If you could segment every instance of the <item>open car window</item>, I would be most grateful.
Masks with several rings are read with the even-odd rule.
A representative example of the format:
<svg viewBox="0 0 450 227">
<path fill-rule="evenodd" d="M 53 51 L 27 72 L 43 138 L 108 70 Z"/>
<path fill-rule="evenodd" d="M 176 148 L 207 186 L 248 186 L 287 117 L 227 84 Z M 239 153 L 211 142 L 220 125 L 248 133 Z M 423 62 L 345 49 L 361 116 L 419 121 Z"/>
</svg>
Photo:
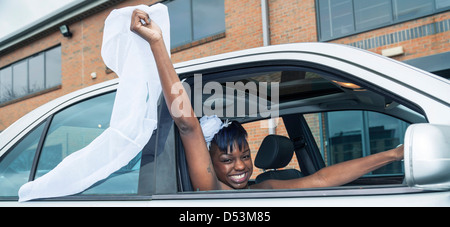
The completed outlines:
<svg viewBox="0 0 450 227">
<path fill-rule="evenodd" d="M 259 147 L 264 138 L 271 133 L 284 136 L 296 143 L 296 129 L 309 137 L 305 144 L 313 155 L 310 161 L 298 156 L 296 150 L 288 165 L 276 170 L 295 169 L 306 176 L 323 167 L 336 164 L 345 161 L 366 156 L 394 148 L 403 142 L 406 129 L 410 124 L 427 122 L 426 118 L 415 105 L 407 100 L 398 99 L 391 93 L 383 93 L 381 88 L 358 85 L 357 81 L 348 81 L 341 76 L 342 72 L 331 72 L 318 69 L 289 66 L 272 66 L 268 67 L 253 67 L 239 70 L 205 74 L 201 75 L 202 86 L 200 91 L 203 108 L 199 111 L 194 104 L 198 101 L 199 89 L 194 87 L 194 83 L 199 81 L 192 76 L 186 76 L 186 81 L 197 116 L 208 115 L 216 115 L 223 119 L 240 121 L 249 134 L 248 139 L 254 166 Z M 347 185 L 381 185 L 402 184 L 404 172 L 403 162 L 399 161 L 386 166 L 367 174 L 360 179 Z M 295 126 L 290 123 L 287 131 L 283 117 L 297 115 L 304 120 L 307 124 Z M 254 167 L 250 183 L 254 183 L 258 175 L 271 170 Z M 304 168 L 313 165 L 313 170 Z M 184 174 L 184 179 L 190 178 Z"/>
</svg>

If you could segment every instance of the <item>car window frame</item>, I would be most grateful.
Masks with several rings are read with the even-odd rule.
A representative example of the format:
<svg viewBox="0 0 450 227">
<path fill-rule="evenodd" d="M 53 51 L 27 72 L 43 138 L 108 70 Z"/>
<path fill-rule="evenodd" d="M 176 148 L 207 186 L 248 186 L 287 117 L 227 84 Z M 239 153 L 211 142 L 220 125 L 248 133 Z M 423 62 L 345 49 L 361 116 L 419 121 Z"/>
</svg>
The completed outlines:
<svg viewBox="0 0 450 227">
<path fill-rule="evenodd" d="M 53 114 L 46 118 L 46 120 L 45 125 L 40 138 L 39 141 L 33 160 L 28 181 L 33 181 L 35 178 L 38 166 L 39 160 L 41 155 L 45 140 L 47 134 L 51 124 L 53 118 L 55 114 Z"/>
<path fill-rule="evenodd" d="M 77 96 L 65 102 L 66 105 L 61 106 L 61 105 L 50 113 L 34 126 L 25 134 L 12 145 L 1 157 L 5 157 L 24 139 L 34 130 L 44 124 L 44 127 L 40 135 L 39 141 L 35 153 L 34 151 L 33 161 L 28 178 L 28 182 L 34 180 L 37 171 L 37 167 L 42 151 L 44 143 L 54 116 L 60 112 L 66 109 L 90 99 L 111 93 L 117 92 L 116 88 L 112 89 L 108 89 L 105 91 L 83 94 L 81 98 Z M 140 176 L 144 175 L 143 167 L 147 161 L 141 161 L 138 180 L 138 192 L 135 194 L 90 194 L 88 195 L 78 194 L 60 197 L 39 199 L 35 200 L 39 202 L 52 201 L 118 201 L 116 200 L 124 201 L 151 200 L 152 195 L 157 189 L 156 183 L 149 186 L 148 182 L 151 182 L 155 178 L 147 179 Z M 150 140 L 146 147 L 153 147 L 156 149 L 161 148 L 160 142 L 157 145 L 156 140 Z M 0 201 L 17 201 L 19 196 L 8 196 L 6 197 L 0 197 Z M 161 94 L 158 106 L 166 106 Z M 159 137 L 159 130 L 155 130 L 152 137 L 155 138 Z M 164 149 L 166 140 L 163 140 L 163 144 L 162 146 Z M 160 115 L 161 109 L 160 107 L 157 114 Z M 70 101 L 73 99 L 78 99 L 74 102 Z M 147 156 L 143 154 L 142 159 Z M 167 135 L 166 139 L 169 136 L 174 136 L 172 135 Z M 153 168 L 152 172 L 156 172 Z M 149 168 L 144 168 L 146 171 Z M 156 169 L 156 164 L 154 168 Z"/>
<path fill-rule="evenodd" d="M 111 90 L 109 91 L 103 92 L 95 94 L 91 94 L 91 93 L 88 94 L 82 98 L 76 101 L 64 106 L 56 111 L 52 112 L 47 118 L 47 125 L 45 126 L 41 140 L 42 144 L 39 144 L 37 151 L 37 153 L 35 159 L 35 163 L 33 163 L 33 167 L 35 167 L 35 171 L 34 171 L 33 175 L 30 175 L 29 181 L 34 181 L 32 180 L 36 179 L 36 174 L 39 169 L 39 161 L 42 155 L 42 151 L 46 145 L 46 141 L 49 135 L 49 131 L 52 127 L 52 125 L 54 122 L 54 117 L 62 112 L 63 112 L 70 108 L 90 100 L 98 98 L 101 96 L 104 96 L 115 93 L 114 94 L 113 96 L 115 97 L 116 90 Z M 112 103 L 114 103 L 114 99 L 113 98 Z M 95 138 L 91 140 L 91 142 L 96 138 L 95 136 Z M 44 173 L 45 175 L 48 171 Z"/>
<path fill-rule="evenodd" d="M 60 197 L 52 198 L 39 199 L 39 201 L 118 201 L 148 201 L 152 200 L 153 196 L 161 190 L 157 182 L 159 177 L 156 175 L 158 164 L 157 157 L 155 157 L 153 161 L 154 163 L 153 167 L 148 168 L 147 165 L 151 156 L 157 154 L 170 151 L 170 144 L 165 143 L 169 138 L 175 136 L 172 134 L 163 130 L 157 130 L 168 125 L 175 127 L 172 119 L 168 111 L 162 93 L 158 100 L 158 125 L 149 141 L 144 147 L 142 153 L 138 179 L 138 189 L 136 194 L 93 194 L 86 195 L 82 194 L 78 194 Z M 169 117 L 171 121 L 160 121 L 161 117 L 167 120 Z M 170 191 L 175 191 L 177 186 L 176 186 Z M 108 93 L 108 92 L 96 95 L 102 95 Z M 110 92 L 117 92 L 115 90 Z"/>
<path fill-rule="evenodd" d="M 152 195 L 148 193 L 154 191 L 155 185 L 150 185 L 151 188 L 147 188 L 143 187 L 141 182 L 145 180 L 140 176 L 143 175 L 143 166 L 147 163 L 146 159 L 147 155 L 143 152 L 141 155 L 141 161 L 139 169 L 138 183 L 137 194 L 80 194 L 82 193 L 77 194 L 59 197 L 38 199 L 35 201 L 77 201 L 81 202 L 86 201 L 132 201 L 151 200 Z M 69 105 L 68 105 L 63 108 L 52 114 L 49 118 L 70 107 L 77 104 L 87 100 L 111 93 L 115 93 L 118 91 L 116 89 L 89 96 Z M 143 150 L 150 151 L 150 148 L 156 146 L 156 140 L 149 139 L 151 140 L 144 146 Z M 155 138 L 158 130 L 154 130 L 152 138 Z M 37 171 L 37 165 L 34 170 Z M 47 135 L 48 131 L 46 131 L 45 136 Z M 50 120 L 49 125 L 52 124 Z M 144 168 L 144 169 L 148 170 L 148 168 Z"/>
<path fill-rule="evenodd" d="M 426 122 L 429 122 L 425 111 L 413 100 L 408 100 L 384 88 L 370 82 L 354 76 L 347 72 L 319 63 L 315 63 L 308 61 L 288 59 L 290 60 L 262 60 L 237 64 L 204 69 L 187 71 L 179 75 L 180 79 L 188 82 L 191 86 L 191 91 L 193 91 L 193 81 L 194 75 L 199 74 L 203 75 L 203 83 L 211 81 L 223 80 L 227 78 L 245 77 L 244 75 L 259 72 L 263 69 L 268 72 L 287 68 L 319 73 L 333 78 L 338 78 L 351 83 L 357 84 L 365 88 L 369 88 L 373 92 L 384 96 L 414 111 L 423 116 Z M 423 190 L 408 187 L 406 184 L 397 184 L 389 185 L 349 186 L 329 187 L 318 189 L 278 189 L 261 192 L 261 190 L 231 190 L 237 193 L 235 197 L 232 192 L 230 198 L 254 198 L 284 197 L 282 194 L 289 191 L 289 194 L 298 194 L 301 196 L 307 195 L 307 197 L 324 196 L 330 193 L 337 196 L 348 195 L 372 195 L 371 193 L 361 192 L 357 189 L 373 191 L 373 195 L 384 194 L 412 193 L 421 192 Z M 212 191 L 199 193 L 194 191 L 190 183 L 190 178 L 187 172 L 187 165 L 181 141 L 178 137 L 176 141 L 177 144 L 176 149 L 178 160 L 177 166 L 179 187 L 178 193 L 170 194 L 160 194 L 154 195 L 153 199 L 157 200 L 160 199 L 205 199 L 226 198 L 229 192 L 225 190 Z M 387 77 L 366 67 L 355 65 L 364 70 L 376 74 L 382 77 Z M 303 112 L 300 114 L 306 114 L 311 112 Z M 353 63 L 345 61 L 345 63 Z"/>
</svg>

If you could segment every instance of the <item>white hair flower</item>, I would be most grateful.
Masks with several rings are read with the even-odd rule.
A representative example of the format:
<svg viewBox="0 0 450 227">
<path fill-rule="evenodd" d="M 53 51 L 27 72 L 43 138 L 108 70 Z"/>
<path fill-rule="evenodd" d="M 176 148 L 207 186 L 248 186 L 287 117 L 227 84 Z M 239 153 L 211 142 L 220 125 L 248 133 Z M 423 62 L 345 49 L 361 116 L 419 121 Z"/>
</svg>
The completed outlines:
<svg viewBox="0 0 450 227">
<path fill-rule="evenodd" d="M 217 117 L 217 115 L 214 115 L 210 116 L 204 116 L 199 120 L 203 133 L 208 149 L 210 149 L 210 143 L 216 134 L 223 128 L 228 126 L 228 125 L 232 123 L 227 120 L 224 122 Z"/>
</svg>

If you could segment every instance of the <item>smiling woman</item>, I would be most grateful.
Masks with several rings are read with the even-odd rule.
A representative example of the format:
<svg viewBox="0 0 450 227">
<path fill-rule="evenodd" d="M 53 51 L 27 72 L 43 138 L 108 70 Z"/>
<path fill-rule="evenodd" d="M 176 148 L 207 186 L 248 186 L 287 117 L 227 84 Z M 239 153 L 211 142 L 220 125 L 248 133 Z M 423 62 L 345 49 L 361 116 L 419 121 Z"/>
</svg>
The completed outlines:
<svg viewBox="0 0 450 227">
<path fill-rule="evenodd" d="M 247 140 L 247 133 L 240 123 L 235 120 L 215 134 L 211 142 L 210 153 L 215 172 L 219 180 L 232 188 L 239 189 L 246 188 L 253 171 L 253 166 L 251 158 L 251 154 Z M 234 141 L 231 144 L 230 141 Z"/>
<path fill-rule="evenodd" d="M 228 126 L 220 128 L 211 142 L 211 147 L 207 146 L 204 133 L 191 105 L 187 92 L 183 89 L 173 92 L 175 86 L 181 84 L 180 79 L 173 66 L 168 52 L 165 47 L 165 43 L 160 27 L 150 19 L 148 14 L 136 8 L 133 12 L 130 26 L 131 30 L 147 41 L 151 48 L 157 67 L 164 97 L 173 119 L 179 130 L 179 134 L 184 148 L 189 169 L 188 169 L 193 188 L 201 191 L 214 190 L 224 190 L 249 188 L 256 189 L 277 189 L 326 187 L 339 186 L 350 182 L 372 171 L 392 162 L 401 160 L 403 156 L 403 146 L 358 159 L 356 159 L 323 168 L 318 171 L 306 177 L 287 180 L 267 180 L 257 184 L 249 185 L 249 179 L 253 170 L 247 140 L 247 133 L 238 122 L 233 122 Z M 180 109 L 173 108 L 179 99 L 186 100 L 183 110 L 184 114 L 179 115 Z M 145 25 L 141 23 L 142 18 L 146 21 Z"/>
</svg>

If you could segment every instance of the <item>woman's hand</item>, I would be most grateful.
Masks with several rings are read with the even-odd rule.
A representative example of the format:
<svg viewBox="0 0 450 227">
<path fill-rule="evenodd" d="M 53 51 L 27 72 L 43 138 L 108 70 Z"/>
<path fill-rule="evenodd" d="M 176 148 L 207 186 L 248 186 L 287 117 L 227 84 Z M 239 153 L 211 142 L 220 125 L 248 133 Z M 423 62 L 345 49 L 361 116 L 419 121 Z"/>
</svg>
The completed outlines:
<svg viewBox="0 0 450 227">
<path fill-rule="evenodd" d="M 152 45 L 152 44 L 162 40 L 162 32 L 160 28 L 154 21 L 150 19 L 147 13 L 141 10 L 137 9 L 135 9 L 132 14 L 130 29 L 132 31 L 140 36 Z"/>
<path fill-rule="evenodd" d="M 396 161 L 400 161 L 404 159 L 404 146 L 403 144 L 391 150 L 393 153 L 393 155 Z"/>
</svg>

